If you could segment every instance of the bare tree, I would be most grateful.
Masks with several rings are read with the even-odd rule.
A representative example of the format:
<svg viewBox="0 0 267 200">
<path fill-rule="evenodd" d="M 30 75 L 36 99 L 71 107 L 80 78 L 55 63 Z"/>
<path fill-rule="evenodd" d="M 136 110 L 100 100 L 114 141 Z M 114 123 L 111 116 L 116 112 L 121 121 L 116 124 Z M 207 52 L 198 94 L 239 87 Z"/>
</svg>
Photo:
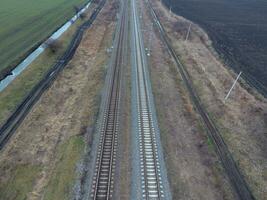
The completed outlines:
<svg viewBox="0 0 267 200">
<path fill-rule="evenodd" d="M 47 46 L 49 50 L 53 53 L 59 52 L 57 51 L 62 48 L 62 43 L 58 40 L 53 39 L 49 39 L 46 43 Z"/>
<path fill-rule="evenodd" d="M 75 5 L 74 4 L 73 8 L 76 14 L 80 11 L 81 8 L 79 6 Z"/>
<path fill-rule="evenodd" d="M 81 20 L 84 20 L 87 16 L 87 14 L 83 12 L 84 13 L 81 13 L 79 17 L 80 17 Z"/>
</svg>

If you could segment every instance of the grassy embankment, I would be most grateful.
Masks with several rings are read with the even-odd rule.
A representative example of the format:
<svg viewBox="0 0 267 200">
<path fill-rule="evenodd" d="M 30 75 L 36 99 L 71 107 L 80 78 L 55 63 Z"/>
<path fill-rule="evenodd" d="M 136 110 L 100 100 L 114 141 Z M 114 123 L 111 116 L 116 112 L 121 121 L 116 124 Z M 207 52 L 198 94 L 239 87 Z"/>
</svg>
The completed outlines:
<svg viewBox="0 0 267 200">
<path fill-rule="evenodd" d="M 18 63 L 25 55 L 46 38 L 56 29 L 68 20 L 75 13 L 73 7 L 75 5 L 85 4 L 86 0 L 52 0 L 54 1 L 46 0 L 41 1 L 29 0 L 20 1 L 14 0 L 1 0 L 0 13 L 0 58 L 0 77 L 1 77 Z"/>
<path fill-rule="evenodd" d="M 72 193 L 73 183 L 75 179 L 75 174 L 76 166 L 77 162 L 81 159 L 82 155 L 82 153 L 84 150 L 85 144 L 83 139 L 82 136 L 73 136 L 73 137 L 60 146 L 58 151 L 57 152 L 57 157 L 59 161 L 53 173 L 48 185 L 45 190 L 44 196 L 44 200 L 65 199 L 70 199 L 70 194 Z"/>
<path fill-rule="evenodd" d="M 65 199 L 69 199 L 72 192 L 73 183 L 75 179 L 75 174 L 76 164 L 81 158 L 85 143 L 82 136 L 73 136 L 68 140 L 61 145 L 56 152 L 56 158 L 58 161 L 54 170 L 51 178 L 44 192 L 44 200 Z M 27 165 L 18 165 L 12 172 L 12 177 L 4 184 L 0 186 L 0 199 L 11 200 L 18 200 L 27 199 L 27 195 L 33 188 L 36 177 L 43 168 L 40 166 L 28 164 Z"/>
</svg>

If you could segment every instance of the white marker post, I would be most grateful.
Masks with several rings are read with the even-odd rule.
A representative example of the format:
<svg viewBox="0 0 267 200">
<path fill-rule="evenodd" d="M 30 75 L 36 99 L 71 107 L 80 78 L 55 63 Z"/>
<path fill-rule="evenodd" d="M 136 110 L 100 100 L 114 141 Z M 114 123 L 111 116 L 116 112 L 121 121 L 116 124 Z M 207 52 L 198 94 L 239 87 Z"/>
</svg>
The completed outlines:
<svg viewBox="0 0 267 200">
<path fill-rule="evenodd" d="M 149 36 L 148 47 L 148 51 L 147 56 L 150 56 L 151 54 L 151 43 L 152 33 L 153 27 L 153 23 L 151 23 L 149 32 Z"/>
<path fill-rule="evenodd" d="M 172 9 L 170 6 L 168 18 L 168 22 L 170 22 L 170 18 L 172 13 L 171 9 Z"/>
<path fill-rule="evenodd" d="M 187 41 L 190 33 L 192 23 L 190 23 L 187 33 L 185 41 Z"/>
<path fill-rule="evenodd" d="M 242 72 L 241 70 L 237 77 L 229 91 L 226 96 L 224 100 L 224 104 L 228 98 L 230 94 L 237 82 L 242 73 Z"/>
</svg>

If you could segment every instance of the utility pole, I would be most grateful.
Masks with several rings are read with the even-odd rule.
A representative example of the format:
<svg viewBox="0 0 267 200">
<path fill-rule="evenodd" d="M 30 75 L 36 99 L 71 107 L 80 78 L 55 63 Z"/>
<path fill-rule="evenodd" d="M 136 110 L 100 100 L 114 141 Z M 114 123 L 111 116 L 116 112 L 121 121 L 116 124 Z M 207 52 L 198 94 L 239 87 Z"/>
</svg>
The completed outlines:
<svg viewBox="0 0 267 200">
<path fill-rule="evenodd" d="M 237 77 L 229 91 L 226 96 L 224 100 L 224 104 L 228 98 L 230 94 L 237 82 L 242 73 L 242 72 L 241 70 Z"/>
<path fill-rule="evenodd" d="M 170 16 L 172 16 L 172 8 L 171 6 L 169 10 Z"/>
<path fill-rule="evenodd" d="M 185 41 L 187 41 L 190 33 L 192 23 L 190 23 L 189 27 L 187 32 Z"/>
<path fill-rule="evenodd" d="M 151 41 L 152 37 L 153 23 L 151 23 L 149 33 L 148 49 L 147 56 L 150 56 L 151 55 L 150 51 L 151 53 Z"/>
<path fill-rule="evenodd" d="M 168 22 L 170 22 L 170 19 L 172 11 L 171 12 L 172 7 L 170 7 L 169 12 L 168 18 Z"/>
</svg>

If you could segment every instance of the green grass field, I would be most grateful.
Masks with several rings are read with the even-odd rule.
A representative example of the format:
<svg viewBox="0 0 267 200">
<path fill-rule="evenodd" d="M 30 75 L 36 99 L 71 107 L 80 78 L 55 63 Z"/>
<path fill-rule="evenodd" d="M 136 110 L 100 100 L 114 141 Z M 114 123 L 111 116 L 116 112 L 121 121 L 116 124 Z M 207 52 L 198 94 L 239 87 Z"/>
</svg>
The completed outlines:
<svg viewBox="0 0 267 200">
<path fill-rule="evenodd" d="M 86 0 L 38 0 L 0 0 L 0 75 L 4 71 L 10 68 L 16 64 L 36 45 L 47 37 L 75 13 L 73 7 L 75 5 L 81 5 L 88 1 Z"/>
</svg>

